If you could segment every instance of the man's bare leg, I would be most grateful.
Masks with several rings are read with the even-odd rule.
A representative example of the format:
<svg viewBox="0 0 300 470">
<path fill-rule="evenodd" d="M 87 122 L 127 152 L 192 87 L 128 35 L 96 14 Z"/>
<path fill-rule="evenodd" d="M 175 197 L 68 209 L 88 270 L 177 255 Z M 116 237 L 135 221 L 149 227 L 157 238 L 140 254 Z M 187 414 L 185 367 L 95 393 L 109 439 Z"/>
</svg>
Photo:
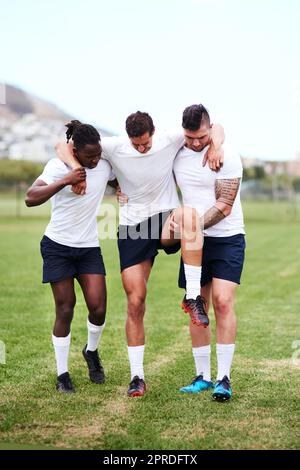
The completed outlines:
<svg viewBox="0 0 300 470">
<path fill-rule="evenodd" d="M 122 271 L 122 278 L 123 286 L 127 296 L 127 312 L 126 331 L 128 346 L 135 346 L 144 345 L 145 341 L 144 327 L 143 320 L 145 312 L 145 305 L 147 290 L 147 282 L 151 272 L 152 264 L 152 260 L 145 260 L 145 261 L 137 265 L 127 268 Z"/>
<path fill-rule="evenodd" d="M 211 342 L 211 329 L 209 325 L 207 328 L 200 328 L 191 321 L 189 326 L 192 345 L 192 348 L 198 348 L 202 347 L 209 346 Z M 211 294 L 212 287 L 212 283 L 209 283 L 201 288 L 201 296 L 205 299 L 206 303 L 206 311 L 208 315 L 209 310 Z"/>
<path fill-rule="evenodd" d="M 89 314 L 88 313 L 87 326 L 88 333 L 87 338 L 87 343 L 82 352 L 84 358 L 88 366 L 89 376 L 91 381 L 98 384 L 104 383 L 105 379 L 104 369 L 98 354 L 98 349 L 103 331 L 105 326 L 106 306 L 106 287 L 105 276 L 102 274 L 81 274 L 77 277 L 84 295 Z"/>
<path fill-rule="evenodd" d="M 72 278 L 52 283 L 51 286 L 55 302 L 56 312 L 56 317 L 53 330 L 52 339 L 56 360 L 58 381 L 57 379 L 57 389 L 64 392 L 73 392 L 75 391 L 68 372 L 68 361 L 71 339 L 71 334 L 70 330 L 76 302 L 76 299 L 74 287 L 74 279 Z"/>
<path fill-rule="evenodd" d="M 226 375 L 230 380 L 230 373 L 234 352 L 237 327 L 237 321 L 234 309 L 235 294 L 236 292 L 237 284 L 233 282 L 225 280 L 214 278 L 212 282 L 212 301 L 214 308 L 216 319 L 216 333 L 217 351 L 218 369 L 217 380 L 221 380 Z"/>
<path fill-rule="evenodd" d="M 202 262 L 202 257 L 203 237 L 199 217 L 196 210 L 194 208 L 183 206 L 174 210 L 167 219 L 163 227 L 161 238 L 161 244 L 166 247 L 174 245 L 179 241 L 181 242 L 181 255 L 184 263 L 196 267 L 200 267 Z"/>
<path fill-rule="evenodd" d="M 145 389 L 141 390 L 145 386 L 144 382 L 140 382 L 144 380 L 143 362 L 145 341 L 144 322 L 145 306 L 147 290 L 147 282 L 149 278 L 152 266 L 152 260 L 150 259 L 137 265 L 127 268 L 122 271 L 122 278 L 123 286 L 127 296 L 127 312 L 126 331 L 131 374 L 131 382 L 136 376 L 140 379 L 135 383 L 130 385 L 128 392 L 128 396 L 138 396 L 144 394 Z"/>
<path fill-rule="evenodd" d="M 161 240 L 162 245 L 167 247 L 172 245 L 180 239 L 181 243 L 181 254 L 183 262 L 186 281 L 186 295 L 183 300 L 182 307 L 190 316 L 193 323 L 199 326 L 207 327 L 209 322 L 200 293 L 201 270 L 202 256 L 203 238 L 200 220 L 197 211 L 193 208 L 184 206 L 174 210 L 165 223 L 163 228 Z"/>
<path fill-rule="evenodd" d="M 211 332 L 210 327 L 206 328 L 201 328 L 190 321 L 190 332 L 192 343 L 192 349 L 195 365 L 197 381 L 193 382 L 180 390 L 184 392 L 197 393 L 214 387 L 211 381 L 211 371 L 210 364 L 211 348 L 210 344 L 211 340 Z M 206 310 L 208 314 L 211 292 L 211 283 L 207 284 L 201 288 L 201 295 L 206 301 Z"/>
</svg>

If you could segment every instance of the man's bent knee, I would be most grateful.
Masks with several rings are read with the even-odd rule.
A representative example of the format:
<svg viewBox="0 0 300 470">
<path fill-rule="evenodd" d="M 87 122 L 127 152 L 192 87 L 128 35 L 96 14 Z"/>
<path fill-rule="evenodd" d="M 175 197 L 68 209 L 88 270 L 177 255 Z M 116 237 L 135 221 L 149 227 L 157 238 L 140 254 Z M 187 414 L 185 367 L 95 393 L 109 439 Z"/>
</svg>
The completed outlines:
<svg viewBox="0 0 300 470">
<path fill-rule="evenodd" d="M 199 223 L 199 217 L 197 212 L 195 208 L 187 206 L 184 206 L 177 209 L 176 210 L 175 214 L 175 218 L 180 225 L 186 229 L 190 229 L 194 231 L 195 231 Z"/>
</svg>

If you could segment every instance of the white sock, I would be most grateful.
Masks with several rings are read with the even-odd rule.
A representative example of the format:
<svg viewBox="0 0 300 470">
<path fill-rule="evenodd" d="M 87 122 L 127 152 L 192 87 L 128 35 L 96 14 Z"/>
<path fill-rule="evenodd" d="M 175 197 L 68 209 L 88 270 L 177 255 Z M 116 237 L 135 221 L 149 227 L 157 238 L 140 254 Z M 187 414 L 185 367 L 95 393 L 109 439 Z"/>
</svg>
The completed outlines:
<svg viewBox="0 0 300 470">
<path fill-rule="evenodd" d="M 194 348 L 192 348 L 192 350 L 194 358 L 196 370 L 196 376 L 203 375 L 203 379 L 207 381 L 211 381 L 210 357 L 211 351 L 211 347 L 212 346 L 209 345 L 200 347 Z"/>
<path fill-rule="evenodd" d="M 234 353 L 235 348 L 235 344 L 218 344 L 216 345 L 217 357 L 218 369 L 217 380 L 222 380 L 225 375 L 230 379 L 230 371 Z"/>
<path fill-rule="evenodd" d="M 201 272 L 202 268 L 201 267 L 184 264 L 184 268 L 186 280 L 186 298 L 188 299 L 192 299 L 196 300 L 197 296 L 201 295 L 200 294 L 201 287 L 200 282 L 201 284 Z"/>
<path fill-rule="evenodd" d="M 87 350 L 90 351 L 96 351 L 99 345 L 102 333 L 105 326 L 105 322 L 104 324 L 100 326 L 90 323 L 88 319 L 87 320 L 88 337 L 87 346 Z"/>
<path fill-rule="evenodd" d="M 138 376 L 139 378 L 144 379 L 143 360 L 144 355 L 144 351 L 145 345 L 140 345 L 142 346 L 128 346 L 128 353 L 130 365 L 131 373 L 131 380 L 132 380 L 134 376 Z"/>
<path fill-rule="evenodd" d="M 56 361 L 57 367 L 57 375 L 59 376 L 64 373 L 69 371 L 68 370 L 68 359 L 71 340 L 71 331 L 67 337 L 57 337 L 52 334 L 52 340 L 55 352 Z"/>
</svg>

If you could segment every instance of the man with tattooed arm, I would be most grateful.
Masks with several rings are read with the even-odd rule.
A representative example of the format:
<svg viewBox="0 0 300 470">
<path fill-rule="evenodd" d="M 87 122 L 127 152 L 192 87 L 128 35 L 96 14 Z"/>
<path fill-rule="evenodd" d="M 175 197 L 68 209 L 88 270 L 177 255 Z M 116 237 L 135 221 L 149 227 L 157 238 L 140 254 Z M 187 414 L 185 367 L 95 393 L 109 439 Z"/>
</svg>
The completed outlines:
<svg viewBox="0 0 300 470">
<path fill-rule="evenodd" d="M 216 343 L 218 371 L 215 385 L 211 380 L 210 364 L 211 340 L 210 328 L 201 328 L 190 321 L 190 330 L 193 353 L 196 369 L 196 377 L 191 384 L 181 389 L 181 391 L 195 393 L 208 389 L 212 389 L 212 398 L 221 402 L 230 399 L 232 394 L 230 379 L 230 371 L 234 353 L 236 332 L 236 318 L 234 310 L 234 302 L 236 289 L 239 284 L 244 262 L 245 238 L 243 215 L 240 199 L 240 184 L 242 176 L 242 166 L 240 156 L 229 147 L 228 142 L 224 142 L 224 165 L 217 174 L 201 164 L 204 155 L 210 142 L 211 126 L 209 114 L 203 105 L 192 105 L 185 109 L 182 122 L 185 136 L 185 146 L 179 151 L 174 164 L 174 173 L 183 198 L 183 205 L 195 208 L 199 214 L 204 236 L 203 256 L 201 282 L 201 295 L 205 300 L 208 312 L 210 298 L 214 309 L 216 320 Z M 179 276 L 179 287 L 186 288 L 185 274 L 182 261 Z"/>
</svg>

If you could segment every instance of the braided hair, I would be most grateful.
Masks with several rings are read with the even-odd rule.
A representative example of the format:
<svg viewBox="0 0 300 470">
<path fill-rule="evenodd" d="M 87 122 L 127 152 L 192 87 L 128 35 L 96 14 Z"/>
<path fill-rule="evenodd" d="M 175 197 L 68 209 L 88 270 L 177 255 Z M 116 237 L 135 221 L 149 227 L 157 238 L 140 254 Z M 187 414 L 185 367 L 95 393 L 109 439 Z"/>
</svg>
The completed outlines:
<svg viewBox="0 0 300 470">
<path fill-rule="evenodd" d="M 72 137 L 75 146 L 78 150 L 82 148 L 88 144 L 94 145 L 92 144 L 98 144 L 101 139 L 99 132 L 91 125 L 87 124 L 83 124 L 77 120 L 73 120 L 66 124 L 67 130 L 66 132 L 67 144 Z"/>
</svg>

